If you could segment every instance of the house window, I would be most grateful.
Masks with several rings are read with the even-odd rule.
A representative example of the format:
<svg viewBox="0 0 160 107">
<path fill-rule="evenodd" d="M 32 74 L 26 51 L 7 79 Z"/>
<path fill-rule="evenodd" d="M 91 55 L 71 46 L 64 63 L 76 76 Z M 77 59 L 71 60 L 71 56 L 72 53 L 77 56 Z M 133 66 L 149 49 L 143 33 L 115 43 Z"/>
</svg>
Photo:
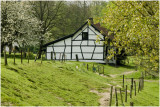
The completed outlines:
<svg viewBox="0 0 160 107">
<path fill-rule="evenodd" d="M 88 32 L 82 32 L 82 40 L 88 40 Z"/>
</svg>

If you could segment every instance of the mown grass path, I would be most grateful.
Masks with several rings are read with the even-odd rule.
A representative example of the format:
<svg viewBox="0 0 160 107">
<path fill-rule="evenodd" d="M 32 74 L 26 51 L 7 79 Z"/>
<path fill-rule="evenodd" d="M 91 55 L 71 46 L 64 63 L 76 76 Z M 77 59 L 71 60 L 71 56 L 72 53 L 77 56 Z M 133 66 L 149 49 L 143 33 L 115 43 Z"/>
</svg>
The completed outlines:
<svg viewBox="0 0 160 107">
<path fill-rule="evenodd" d="M 134 90 L 133 93 L 133 97 L 131 100 L 129 96 L 130 95 L 130 91 L 131 79 L 125 79 L 125 85 L 128 85 L 128 90 L 127 88 L 128 96 L 128 102 L 124 102 L 125 105 L 128 106 L 130 105 L 130 101 L 134 102 L 134 105 L 138 105 L 136 106 L 143 105 L 154 105 L 158 106 L 159 105 L 158 101 L 159 103 L 158 95 L 156 95 L 156 93 L 158 94 L 159 92 L 159 80 L 151 80 L 145 79 L 145 85 L 144 89 L 140 92 L 138 94 L 138 84 L 139 80 L 137 79 L 135 79 L 133 80 L 137 82 L 137 96 L 134 96 Z M 132 70 L 131 71 L 121 72 L 123 73 L 113 74 L 111 72 L 110 76 L 109 73 L 106 77 L 106 75 L 96 73 L 96 74 L 105 78 L 110 78 L 110 82 L 105 84 L 111 87 L 111 86 L 115 86 L 113 88 L 113 98 L 112 105 L 115 106 L 115 98 L 114 91 L 116 87 L 119 91 L 119 88 L 121 88 L 123 92 L 122 91 L 123 96 L 125 95 L 124 90 L 122 87 L 122 76 L 125 75 L 125 78 L 129 78 L 133 77 L 137 78 L 141 76 L 141 72 L 140 71 Z M 90 90 L 100 96 L 102 97 L 99 100 L 101 106 L 109 106 L 110 92 L 110 88 L 107 88 L 108 91 L 104 92 L 105 93 L 100 93 L 94 90 Z M 153 97 L 153 99 L 151 101 L 145 102 L 145 98 L 147 100 L 151 99 L 149 97 L 149 95 Z M 120 98 L 120 93 L 118 90 L 119 99 L 118 99 L 121 107 L 122 106 Z M 125 100 L 124 97 L 123 98 L 123 102 Z M 152 85 L 148 85 L 151 84 L 152 82 Z M 155 91 L 152 91 L 153 90 Z"/>
<path fill-rule="evenodd" d="M 130 74 L 137 72 L 138 71 L 126 71 L 128 72 L 124 72 L 120 74 L 115 74 L 109 75 L 113 78 L 116 78 L 116 76 L 120 76 Z"/>
<path fill-rule="evenodd" d="M 90 90 L 90 92 L 96 93 L 98 95 L 102 97 L 99 99 L 100 106 L 109 106 L 110 96 L 110 88 L 105 88 L 107 89 L 103 89 L 108 91 L 101 93 L 95 90 Z M 110 77 L 115 78 L 118 76 L 120 76 L 130 74 L 134 72 L 138 72 L 136 71 L 126 71 L 128 72 L 124 72 L 120 74 L 115 74 L 109 75 Z M 112 88 L 114 89 L 112 90 L 115 90 L 115 87 L 123 88 L 121 87 L 123 86 L 121 86 L 117 84 L 118 85 L 114 85 L 116 86 Z M 108 77 L 102 74 L 100 74 L 100 76 L 107 78 Z M 106 85 L 111 86 L 112 86 L 111 84 L 107 83 L 106 84 Z M 114 80 L 113 79 L 112 83 L 117 83 L 115 82 L 114 81 Z M 99 75 L 98 73 L 95 74 Z M 130 92 L 129 89 L 128 92 Z M 114 91 L 113 92 L 114 95 Z"/>
</svg>

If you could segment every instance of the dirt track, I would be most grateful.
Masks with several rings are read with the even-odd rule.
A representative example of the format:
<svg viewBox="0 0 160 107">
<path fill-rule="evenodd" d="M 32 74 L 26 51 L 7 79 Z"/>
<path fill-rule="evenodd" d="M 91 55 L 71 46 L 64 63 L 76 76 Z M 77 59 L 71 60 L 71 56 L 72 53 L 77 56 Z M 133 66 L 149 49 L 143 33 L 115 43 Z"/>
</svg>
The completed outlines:
<svg viewBox="0 0 160 107">
<path fill-rule="evenodd" d="M 107 89 L 103 89 L 108 91 L 106 92 L 101 93 L 96 90 L 91 90 L 89 91 L 95 93 L 99 96 L 101 96 L 101 98 L 99 100 L 100 106 L 109 106 L 110 94 L 110 88 L 105 88 Z M 127 71 L 129 72 L 124 72 L 120 74 L 109 75 L 113 78 L 117 78 L 115 77 L 119 75 L 130 74 L 134 72 L 138 72 L 136 71 Z M 111 84 L 106 83 L 106 85 L 112 86 Z M 106 77 L 105 75 L 101 75 L 99 76 Z M 113 87 L 113 94 L 114 92 L 115 87 Z M 122 87 L 118 85 L 117 85 L 117 87 Z M 100 75 L 98 73 L 95 74 Z"/>
</svg>

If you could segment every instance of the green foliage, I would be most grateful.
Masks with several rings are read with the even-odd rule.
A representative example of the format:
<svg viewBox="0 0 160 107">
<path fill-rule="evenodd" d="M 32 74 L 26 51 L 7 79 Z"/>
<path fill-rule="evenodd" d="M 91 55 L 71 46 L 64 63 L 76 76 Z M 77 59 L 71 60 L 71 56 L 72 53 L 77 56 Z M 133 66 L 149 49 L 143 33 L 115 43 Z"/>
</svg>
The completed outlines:
<svg viewBox="0 0 160 107">
<path fill-rule="evenodd" d="M 26 55 L 27 59 L 29 55 L 29 58 L 35 58 L 35 54 L 34 56 L 33 52 L 29 52 L 29 54 L 27 51 L 27 57 Z"/>
<path fill-rule="evenodd" d="M 103 24 L 103 26 L 111 30 L 109 32 L 114 34 L 113 46 L 117 47 L 119 52 L 119 54 L 123 48 L 127 54 L 131 54 L 136 56 L 137 60 L 136 64 L 144 66 L 144 70 L 149 71 L 153 71 L 158 73 L 159 69 L 159 64 L 158 66 L 159 60 L 159 56 L 158 58 L 159 52 L 159 3 L 158 1 L 111 1 L 113 2 L 109 2 L 107 6 L 103 9 L 102 13 L 104 14 L 96 20 Z"/>
<path fill-rule="evenodd" d="M 60 14 L 56 20 L 56 26 L 52 28 L 50 32 L 53 34 L 52 37 L 52 38 L 56 39 L 73 33 L 79 28 L 86 22 L 88 18 L 99 16 L 100 12 L 101 14 L 102 7 L 104 7 L 106 6 L 106 2 L 100 1 L 69 1 L 65 1 L 62 6 L 59 13 L 61 13 Z"/>
<path fill-rule="evenodd" d="M 29 59 L 35 59 L 36 54 L 33 54 L 33 52 L 30 52 L 29 55 Z M 16 52 L 15 54 L 15 58 L 19 60 L 21 57 L 21 53 Z M 14 53 L 8 54 L 10 53 L 6 53 L 7 58 L 14 58 Z M 26 52 L 26 57 L 24 57 L 25 56 L 23 51 L 23 56 L 22 54 L 23 58 L 23 59 L 27 59 L 28 57 L 28 52 Z M 2 53 L 1 56 L 4 57 L 4 53 Z"/>
<path fill-rule="evenodd" d="M 109 3 L 105 1 L 92 1 L 90 4 L 90 9 L 92 17 L 98 17 L 102 15 L 104 14 L 101 12 L 104 7 L 107 7 L 105 6 Z"/>
</svg>

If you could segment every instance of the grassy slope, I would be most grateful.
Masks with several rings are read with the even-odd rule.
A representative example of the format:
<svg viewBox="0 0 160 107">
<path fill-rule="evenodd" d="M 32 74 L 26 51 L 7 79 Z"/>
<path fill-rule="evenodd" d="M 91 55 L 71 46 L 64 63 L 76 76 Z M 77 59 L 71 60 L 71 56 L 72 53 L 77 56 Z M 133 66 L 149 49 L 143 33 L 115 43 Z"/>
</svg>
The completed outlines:
<svg viewBox="0 0 160 107">
<path fill-rule="evenodd" d="M 136 97 L 135 94 L 135 89 L 133 86 L 132 94 L 132 98 L 130 98 L 130 92 L 128 92 L 127 97 L 128 101 L 127 99 L 127 102 L 125 102 L 125 92 L 122 92 L 123 100 L 125 106 L 130 106 L 130 102 L 134 102 L 134 106 L 159 106 L 159 81 L 157 80 L 149 80 L 144 82 L 144 89 L 138 93 L 138 81 L 139 83 L 138 79 L 133 80 L 136 81 Z M 127 90 L 130 91 L 131 80 L 129 79 L 125 79 L 124 83 L 126 87 L 127 84 Z M 119 90 L 119 88 L 117 88 L 118 92 L 118 100 L 119 106 L 122 106 Z M 113 80 L 117 82 L 116 83 L 122 86 L 122 78 L 121 81 L 119 79 L 115 80 L 117 79 Z M 115 95 L 114 93 L 113 97 L 114 101 L 113 99 L 112 105 L 115 106 Z M 124 78 L 126 78 L 130 77 L 130 73 L 128 77 L 126 74 L 126 77 Z M 124 90 L 123 87 L 122 90 Z"/>
<path fill-rule="evenodd" d="M 114 79 L 110 77 L 105 78 L 93 73 L 91 68 L 93 65 L 93 63 L 89 63 L 89 71 L 86 70 L 82 62 L 65 62 L 67 63 L 56 62 L 56 63 L 48 61 L 44 61 L 41 66 L 40 61 L 36 62 L 36 64 L 33 60 L 28 64 L 26 60 L 21 65 L 19 59 L 16 65 L 13 65 L 13 59 L 9 59 L 9 65 L 5 67 L 2 58 L 2 74 L 1 72 L 2 80 L 2 89 L 1 87 L 2 95 L 1 99 L 2 101 L 2 105 L 19 105 L 32 106 L 30 105 L 37 106 L 46 106 L 44 105 L 51 106 L 49 105 L 56 106 L 64 106 L 70 105 L 78 106 L 76 105 L 83 106 L 95 106 L 99 105 L 98 101 L 99 97 L 96 94 L 89 92 L 91 89 L 95 89 L 101 92 L 107 91 L 103 88 L 111 88 L 105 84 L 110 83 L 114 85 L 122 85 L 122 76 L 118 76 Z M 130 99 L 135 103 L 134 105 L 148 105 L 157 106 L 159 101 L 158 99 L 159 87 L 158 82 L 145 82 L 145 86 L 144 90 L 131 99 L 128 97 L 128 102 L 124 104 L 129 105 Z M 120 74 L 127 71 L 133 71 L 135 67 L 124 66 L 116 68 L 112 66 L 105 65 L 105 75 L 114 74 Z M 141 72 L 136 72 L 136 73 L 125 75 L 127 77 L 139 77 Z M 130 80 L 124 83 L 130 86 Z M 114 105 L 115 96 L 113 96 L 113 101 L 112 105 Z M 75 68 L 78 66 L 79 70 Z M 150 97 L 152 99 L 149 101 Z M 115 83 L 111 82 L 114 81 Z M 119 104 L 120 106 L 120 99 Z M 97 64 L 94 65 L 97 66 Z M 129 92 L 128 95 L 129 96 Z"/>
<path fill-rule="evenodd" d="M 102 88 L 108 87 L 108 86 L 104 84 L 109 81 L 105 78 L 101 77 L 90 71 L 84 72 L 76 70 L 76 65 L 82 66 L 82 63 L 72 62 L 68 62 L 64 63 L 58 62 L 54 63 L 49 61 L 44 61 L 42 65 L 41 66 L 40 61 L 35 63 L 32 60 L 28 65 L 27 61 L 24 61 L 23 64 L 20 64 L 20 60 L 16 61 L 18 65 L 13 65 L 13 59 L 8 59 L 9 65 L 5 67 L 3 63 L 3 58 L 2 60 L 2 85 L 1 83 L 2 89 L 1 88 L 2 94 L 2 105 L 6 105 L 10 104 L 17 105 L 24 105 L 29 106 L 33 105 L 37 106 L 39 105 L 43 106 L 48 105 L 56 105 L 58 106 L 69 105 L 70 102 L 73 105 L 99 105 L 98 101 L 99 97 L 96 94 L 89 92 L 92 89 L 96 89 L 102 92 Z"/>
</svg>

